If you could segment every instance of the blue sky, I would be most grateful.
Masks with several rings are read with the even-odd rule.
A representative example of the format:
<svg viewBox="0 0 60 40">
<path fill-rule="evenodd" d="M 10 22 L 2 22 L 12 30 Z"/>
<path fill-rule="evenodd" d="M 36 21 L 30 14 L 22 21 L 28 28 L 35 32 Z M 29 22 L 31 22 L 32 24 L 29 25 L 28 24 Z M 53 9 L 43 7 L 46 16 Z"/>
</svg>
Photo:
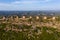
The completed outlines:
<svg viewBox="0 0 60 40">
<path fill-rule="evenodd" d="M 60 0 L 0 0 L 0 10 L 60 10 Z"/>
</svg>

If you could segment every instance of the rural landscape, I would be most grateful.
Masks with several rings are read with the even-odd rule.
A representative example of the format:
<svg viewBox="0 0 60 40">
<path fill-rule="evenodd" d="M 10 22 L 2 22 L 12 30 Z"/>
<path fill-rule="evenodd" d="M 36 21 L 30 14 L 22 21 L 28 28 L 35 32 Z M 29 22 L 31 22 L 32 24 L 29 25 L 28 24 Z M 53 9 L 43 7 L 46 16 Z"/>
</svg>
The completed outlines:
<svg viewBox="0 0 60 40">
<path fill-rule="evenodd" d="M 60 0 L 0 0 L 0 40 L 60 40 Z"/>
<path fill-rule="evenodd" d="M 60 16 L 55 16 L 57 15 L 52 14 L 48 16 L 45 14 L 39 15 L 41 14 L 37 15 L 32 15 L 34 16 L 30 15 L 31 16 L 25 15 L 20 16 L 16 15 L 11 15 L 9 16 L 8 14 L 7 18 L 4 14 L 4 16 L 0 16 L 0 40 L 60 40 Z M 32 11 L 32 13 L 33 13 L 33 12 Z"/>
</svg>

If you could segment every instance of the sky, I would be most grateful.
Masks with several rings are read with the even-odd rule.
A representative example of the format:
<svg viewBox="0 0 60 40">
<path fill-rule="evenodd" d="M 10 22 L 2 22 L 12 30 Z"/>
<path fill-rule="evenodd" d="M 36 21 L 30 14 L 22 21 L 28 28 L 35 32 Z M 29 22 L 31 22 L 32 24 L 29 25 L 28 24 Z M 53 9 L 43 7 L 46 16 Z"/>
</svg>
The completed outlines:
<svg viewBox="0 0 60 40">
<path fill-rule="evenodd" d="M 60 10 L 60 0 L 0 0 L 0 10 Z"/>
</svg>

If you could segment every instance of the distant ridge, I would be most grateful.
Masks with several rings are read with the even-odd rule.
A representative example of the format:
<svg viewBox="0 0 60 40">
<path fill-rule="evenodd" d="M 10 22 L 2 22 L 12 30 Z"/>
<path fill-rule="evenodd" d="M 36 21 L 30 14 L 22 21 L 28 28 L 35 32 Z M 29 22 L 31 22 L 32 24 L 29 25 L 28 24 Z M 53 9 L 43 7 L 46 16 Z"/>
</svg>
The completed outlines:
<svg viewBox="0 0 60 40">
<path fill-rule="evenodd" d="M 43 14 L 48 15 L 52 14 L 56 15 L 60 15 L 60 11 L 0 11 L 0 16 L 4 16 L 15 15 L 21 16 L 24 15 L 29 15 L 27 16 L 32 15 L 39 15 Z"/>
</svg>

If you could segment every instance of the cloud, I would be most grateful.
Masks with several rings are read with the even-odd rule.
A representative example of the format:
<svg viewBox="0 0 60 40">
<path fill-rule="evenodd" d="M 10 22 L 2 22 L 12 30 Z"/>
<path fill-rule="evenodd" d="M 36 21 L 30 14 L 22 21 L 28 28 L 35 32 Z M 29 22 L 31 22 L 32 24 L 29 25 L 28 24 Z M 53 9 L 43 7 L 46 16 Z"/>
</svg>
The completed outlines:
<svg viewBox="0 0 60 40">
<path fill-rule="evenodd" d="M 25 4 L 32 3 L 36 3 L 38 1 L 14 1 L 16 2 L 12 2 L 12 4 Z"/>
<path fill-rule="evenodd" d="M 56 5 L 58 4 L 53 5 L 55 4 L 48 4 L 43 2 L 49 2 L 53 0 L 32 0 L 26 1 L 28 0 L 24 1 L 20 0 L 19 1 L 15 1 L 8 4 L 9 3 L 0 3 L 0 10 L 40 10 L 47 9 L 45 10 L 51 9 L 55 9 L 53 10 L 60 8 L 60 6 L 57 6 L 60 4 Z"/>
<path fill-rule="evenodd" d="M 11 3 L 13 4 L 17 4 L 24 3 L 22 4 L 34 3 L 44 2 L 48 2 L 52 0 L 21 0 L 19 1 L 15 1 Z"/>
<path fill-rule="evenodd" d="M 51 0 L 44 0 L 47 1 L 53 1 Z"/>
</svg>

